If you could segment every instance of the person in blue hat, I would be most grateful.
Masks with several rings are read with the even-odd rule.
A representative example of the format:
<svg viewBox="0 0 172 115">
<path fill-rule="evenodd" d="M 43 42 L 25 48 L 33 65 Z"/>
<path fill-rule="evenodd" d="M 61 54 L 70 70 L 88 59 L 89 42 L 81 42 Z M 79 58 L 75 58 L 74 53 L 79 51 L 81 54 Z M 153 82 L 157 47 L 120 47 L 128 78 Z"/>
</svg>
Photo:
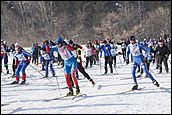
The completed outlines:
<svg viewBox="0 0 172 115">
<path fill-rule="evenodd" d="M 51 52 L 55 51 L 58 52 L 64 61 L 64 72 L 67 85 L 69 89 L 69 93 L 68 91 L 67 96 L 72 96 L 73 94 L 72 84 L 70 80 L 70 73 L 72 77 L 75 85 L 76 87 L 76 94 L 79 94 L 80 92 L 79 86 L 78 84 L 78 80 L 76 76 L 77 66 L 77 61 L 72 52 L 74 49 L 68 44 L 58 36 L 58 38 L 56 40 L 56 46 L 51 48 L 47 46 L 46 47 L 46 51 Z"/>
</svg>

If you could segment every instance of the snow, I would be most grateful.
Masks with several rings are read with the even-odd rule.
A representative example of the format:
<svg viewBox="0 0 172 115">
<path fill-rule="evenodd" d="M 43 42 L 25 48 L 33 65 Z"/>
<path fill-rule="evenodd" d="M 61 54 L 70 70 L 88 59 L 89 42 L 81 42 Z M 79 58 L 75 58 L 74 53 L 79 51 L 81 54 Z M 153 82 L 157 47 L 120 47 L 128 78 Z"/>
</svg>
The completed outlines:
<svg viewBox="0 0 172 115">
<path fill-rule="evenodd" d="M 123 80 L 121 79 L 131 77 L 131 62 L 128 66 L 123 61 L 122 55 L 117 56 L 117 67 L 118 75 L 115 74 L 115 69 L 113 74 L 102 75 L 104 72 L 103 64 L 101 64 L 102 68 L 100 73 L 100 65 L 95 65 L 91 68 L 86 69 L 86 71 L 95 82 L 96 84 L 93 88 L 92 85 L 87 79 L 78 80 L 81 92 L 87 95 L 86 96 L 75 98 L 73 101 L 71 97 L 47 102 L 46 100 L 65 95 L 68 91 L 68 89 L 58 89 L 67 86 L 65 80 L 63 69 L 58 69 L 56 62 L 53 66 L 55 68 L 55 72 L 57 76 L 58 83 L 55 78 L 51 78 L 52 82 L 46 79 L 38 79 L 43 76 L 29 65 L 26 70 L 26 74 L 31 78 L 27 78 L 28 85 L 19 86 L 3 85 L 2 84 L 14 82 L 15 78 L 6 78 L 10 76 L 10 75 L 1 74 L 1 105 L 4 104 L 9 103 L 9 105 L 1 106 L 1 113 L 4 114 L 87 114 L 149 114 L 171 114 L 171 54 L 170 56 L 169 67 L 170 73 L 166 74 L 163 66 L 163 74 L 157 74 L 158 70 L 155 69 L 155 65 L 151 64 L 150 69 L 154 72 L 150 72 L 157 81 L 158 81 L 160 85 L 165 90 L 161 90 L 153 85 L 152 81 L 148 78 L 142 78 L 144 79 L 137 78 L 139 88 L 144 87 L 144 89 L 126 93 L 122 94 L 117 93 L 131 89 L 133 85 L 133 79 L 127 79 Z M 31 63 L 37 70 L 41 70 L 41 64 L 38 66 L 36 66 Z M 79 78 L 84 78 L 84 77 L 79 71 Z M 9 63 L 12 64 L 12 59 L 13 58 L 9 57 Z M 12 72 L 12 68 L 10 64 L 9 67 L 11 74 Z M 101 62 L 103 63 L 104 59 L 102 57 Z M 44 70 L 40 72 L 44 75 Z M 5 69 L 3 66 L 3 70 L 5 73 Z M 49 76 L 51 76 L 51 72 L 49 72 Z M 120 63 L 120 58 L 121 60 L 122 63 Z M 85 60 L 83 56 L 83 61 Z M 20 80 L 21 83 L 21 77 Z M 75 93 L 75 87 L 74 90 Z"/>
</svg>

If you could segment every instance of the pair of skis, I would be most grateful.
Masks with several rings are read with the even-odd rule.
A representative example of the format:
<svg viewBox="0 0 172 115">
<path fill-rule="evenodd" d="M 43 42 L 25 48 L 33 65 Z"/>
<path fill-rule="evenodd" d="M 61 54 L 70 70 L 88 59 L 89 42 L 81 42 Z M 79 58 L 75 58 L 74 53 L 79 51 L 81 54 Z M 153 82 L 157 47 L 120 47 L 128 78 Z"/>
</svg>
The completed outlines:
<svg viewBox="0 0 172 115">
<path fill-rule="evenodd" d="M 67 95 L 59 97 L 53 98 L 54 99 L 45 100 L 46 102 L 55 101 L 53 100 L 58 100 L 69 97 L 72 97 L 72 101 L 73 100 L 76 98 L 85 96 L 86 94 L 79 93 L 79 94 L 69 96 Z"/>
<path fill-rule="evenodd" d="M 147 87 L 144 87 L 140 88 L 133 90 L 132 89 L 120 92 L 116 93 L 117 94 L 123 94 L 128 93 L 134 91 L 145 89 Z M 162 91 L 165 89 L 160 87 L 160 86 L 158 88 Z"/>
</svg>

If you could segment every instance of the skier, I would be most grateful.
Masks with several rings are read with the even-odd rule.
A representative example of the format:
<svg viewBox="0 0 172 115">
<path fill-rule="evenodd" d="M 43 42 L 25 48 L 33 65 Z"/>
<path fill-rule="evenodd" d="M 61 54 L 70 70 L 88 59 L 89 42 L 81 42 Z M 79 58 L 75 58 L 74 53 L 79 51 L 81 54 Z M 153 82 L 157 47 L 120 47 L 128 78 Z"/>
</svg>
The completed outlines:
<svg viewBox="0 0 172 115">
<path fill-rule="evenodd" d="M 84 50 L 84 56 L 86 59 L 86 63 L 85 67 L 87 70 L 88 64 L 89 63 L 90 63 L 90 67 L 92 67 L 93 59 L 93 55 L 92 50 L 89 44 L 87 42 L 86 44 L 86 48 Z"/>
<path fill-rule="evenodd" d="M 16 77 L 15 76 L 15 72 L 17 67 L 17 64 L 14 62 L 16 62 L 14 56 L 16 52 L 15 50 L 15 46 L 16 45 L 12 44 L 10 46 L 10 52 L 11 52 L 13 56 L 13 60 L 12 63 L 13 61 L 12 66 L 13 73 L 12 78 Z"/>
<path fill-rule="evenodd" d="M 116 60 L 117 52 L 118 48 L 113 44 L 111 44 L 111 48 L 112 60 L 112 64 L 114 60 L 114 67 L 116 67 Z"/>
<path fill-rule="evenodd" d="M 100 46 L 97 40 L 94 40 L 95 53 L 95 57 L 97 62 L 99 61 L 99 50 Z"/>
<path fill-rule="evenodd" d="M 54 47 L 50 48 L 46 46 L 46 51 L 49 50 L 48 53 L 49 51 L 51 52 L 55 51 L 58 52 L 64 61 L 64 72 L 67 85 L 68 85 L 69 91 L 67 94 L 67 96 L 69 96 L 73 95 L 73 91 L 70 79 L 69 80 L 70 76 L 70 73 L 74 81 L 76 88 L 76 94 L 79 94 L 80 92 L 79 83 L 78 85 L 78 80 L 75 75 L 76 74 L 77 66 L 77 62 L 73 55 L 71 51 L 73 51 L 73 48 L 60 38 L 60 36 L 58 36 L 58 38 L 56 40 L 56 47 Z"/>
<path fill-rule="evenodd" d="M 158 83 L 148 71 L 145 65 L 142 55 L 142 50 L 146 50 L 142 48 L 141 45 L 138 44 L 135 39 L 135 36 L 131 36 L 130 39 L 130 43 L 127 48 L 126 63 L 129 64 L 129 55 L 130 51 L 133 57 L 133 58 L 132 67 L 133 65 L 132 70 L 132 74 L 134 82 L 134 87 L 133 85 L 132 90 L 134 90 L 138 88 L 138 85 L 136 79 L 135 72 L 138 65 L 140 65 L 143 69 L 147 76 L 152 80 L 153 84 L 157 86 L 158 88 L 159 86 L 159 84 Z"/>
<path fill-rule="evenodd" d="M 90 77 L 88 74 L 87 72 L 86 74 L 86 72 L 82 65 L 81 52 L 80 48 L 81 50 L 82 48 L 83 47 L 77 44 L 74 44 L 73 46 L 74 50 L 73 53 L 75 57 L 77 60 L 77 68 L 84 76 L 85 77 L 93 84 L 91 85 L 95 85 L 95 83 Z M 78 76 L 79 78 L 79 75 Z"/>
<path fill-rule="evenodd" d="M 50 69 L 53 77 L 55 77 L 54 68 L 53 70 L 53 66 L 52 63 L 53 65 L 53 60 L 50 55 L 50 53 L 47 53 L 45 48 L 44 47 L 43 52 L 41 55 L 42 55 L 42 59 L 43 57 L 45 61 L 45 69 L 46 67 L 45 72 L 45 77 L 44 75 L 45 78 L 48 77 L 48 65 L 50 65 Z M 43 62 L 42 61 L 42 63 L 43 63 Z"/>
<path fill-rule="evenodd" d="M 158 42 L 158 47 L 156 48 L 156 52 L 158 56 L 159 59 L 158 62 L 159 60 L 158 64 L 160 69 L 159 74 L 162 73 L 162 61 L 163 61 L 165 66 L 166 72 L 167 74 L 168 72 L 168 62 L 167 64 L 168 57 L 170 53 L 170 51 L 166 45 L 165 46 L 163 42 Z"/>
<path fill-rule="evenodd" d="M 107 74 L 108 69 L 107 68 L 107 64 L 109 63 L 110 68 L 110 72 L 113 73 L 112 62 L 112 61 L 111 57 L 112 59 L 111 55 L 112 57 L 111 52 L 111 48 L 109 44 L 108 45 L 106 40 L 103 41 L 103 43 L 105 44 L 100 46 L 100 51 L 101 49 L 104 53 L 104 55 L 105 59 L 104 57 L 105 61 L 105 68 L 104 66 L 105 70 L 105 73 L 103 74 Z M 100 59 L 102 56 L 102 52 L 100 52 Z"/>
<path fill-rule="evenodd" d="M 38 59 L 38 48 L 35 43 L 33 43 L 31 49 L 32 59 L 32 63 L 35 63 L 33 64 L 38 65 L 38 64 L 37 61 L 38 63 L 37 57 Z"/>
<path fill-rule="evenodd" d="M 126 57 L 126 50 L 127 44 L 125 40 L 123 40 L 122 43 L 118 43 L 116 44 L 121 45 L 122 53 L 124 61 L 125 63 Z"/>
<path fill-rule="evenodd" d="M 31 59 L 31 54 L 25 51 L 22 51 L 22 47 L 18 46 L 16 48 L 16 54 L 14 55 L 16 62 L 18 65 L 15 73 L 16 81 L 15 81 L 10 84 L 18 84 L 19 82 L 19 73 L 21 70 L 22 74 L 22 82 L 19 84 L 25 84 L 26 80 L 26 75 L 25 70 L 29 64 Z"/>
<path fill-rule="evenodd" d="M 7 52 L 9 52 L 7 45 L 6 44 L 5 45 L 6 41 L 3 42 L 1 39 L 1 73 L 2 71 L 2 59 L 4 59 L 4 67 L 6 67 L 6 74 L 9 74 L 8 63 L 8 59 Z"/>
</svg>

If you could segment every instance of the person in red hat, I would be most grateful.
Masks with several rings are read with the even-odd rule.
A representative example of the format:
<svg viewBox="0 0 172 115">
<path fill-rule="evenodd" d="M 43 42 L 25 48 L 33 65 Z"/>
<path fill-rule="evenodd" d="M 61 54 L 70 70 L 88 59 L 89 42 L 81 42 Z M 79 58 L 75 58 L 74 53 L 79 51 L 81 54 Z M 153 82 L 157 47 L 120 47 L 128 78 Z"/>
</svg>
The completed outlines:
<svg viewBox="0 0 172 115">
<path fill-rule="evenodd" d="M 167 74 L 168 72 L 168 63 L 167 62 L 169 54 L 171 53 L 168 47 L 165 45 L 164 44 L 161 40 L 159 43 L 158 41 L 158 47 L 156 49 L 156 53 L 158 57 L 159 60 L 158 63 L 160 69 L 159 74 L 162 73 L 162 63 L 163 61 L 166 71 Z"/>
</svg>

